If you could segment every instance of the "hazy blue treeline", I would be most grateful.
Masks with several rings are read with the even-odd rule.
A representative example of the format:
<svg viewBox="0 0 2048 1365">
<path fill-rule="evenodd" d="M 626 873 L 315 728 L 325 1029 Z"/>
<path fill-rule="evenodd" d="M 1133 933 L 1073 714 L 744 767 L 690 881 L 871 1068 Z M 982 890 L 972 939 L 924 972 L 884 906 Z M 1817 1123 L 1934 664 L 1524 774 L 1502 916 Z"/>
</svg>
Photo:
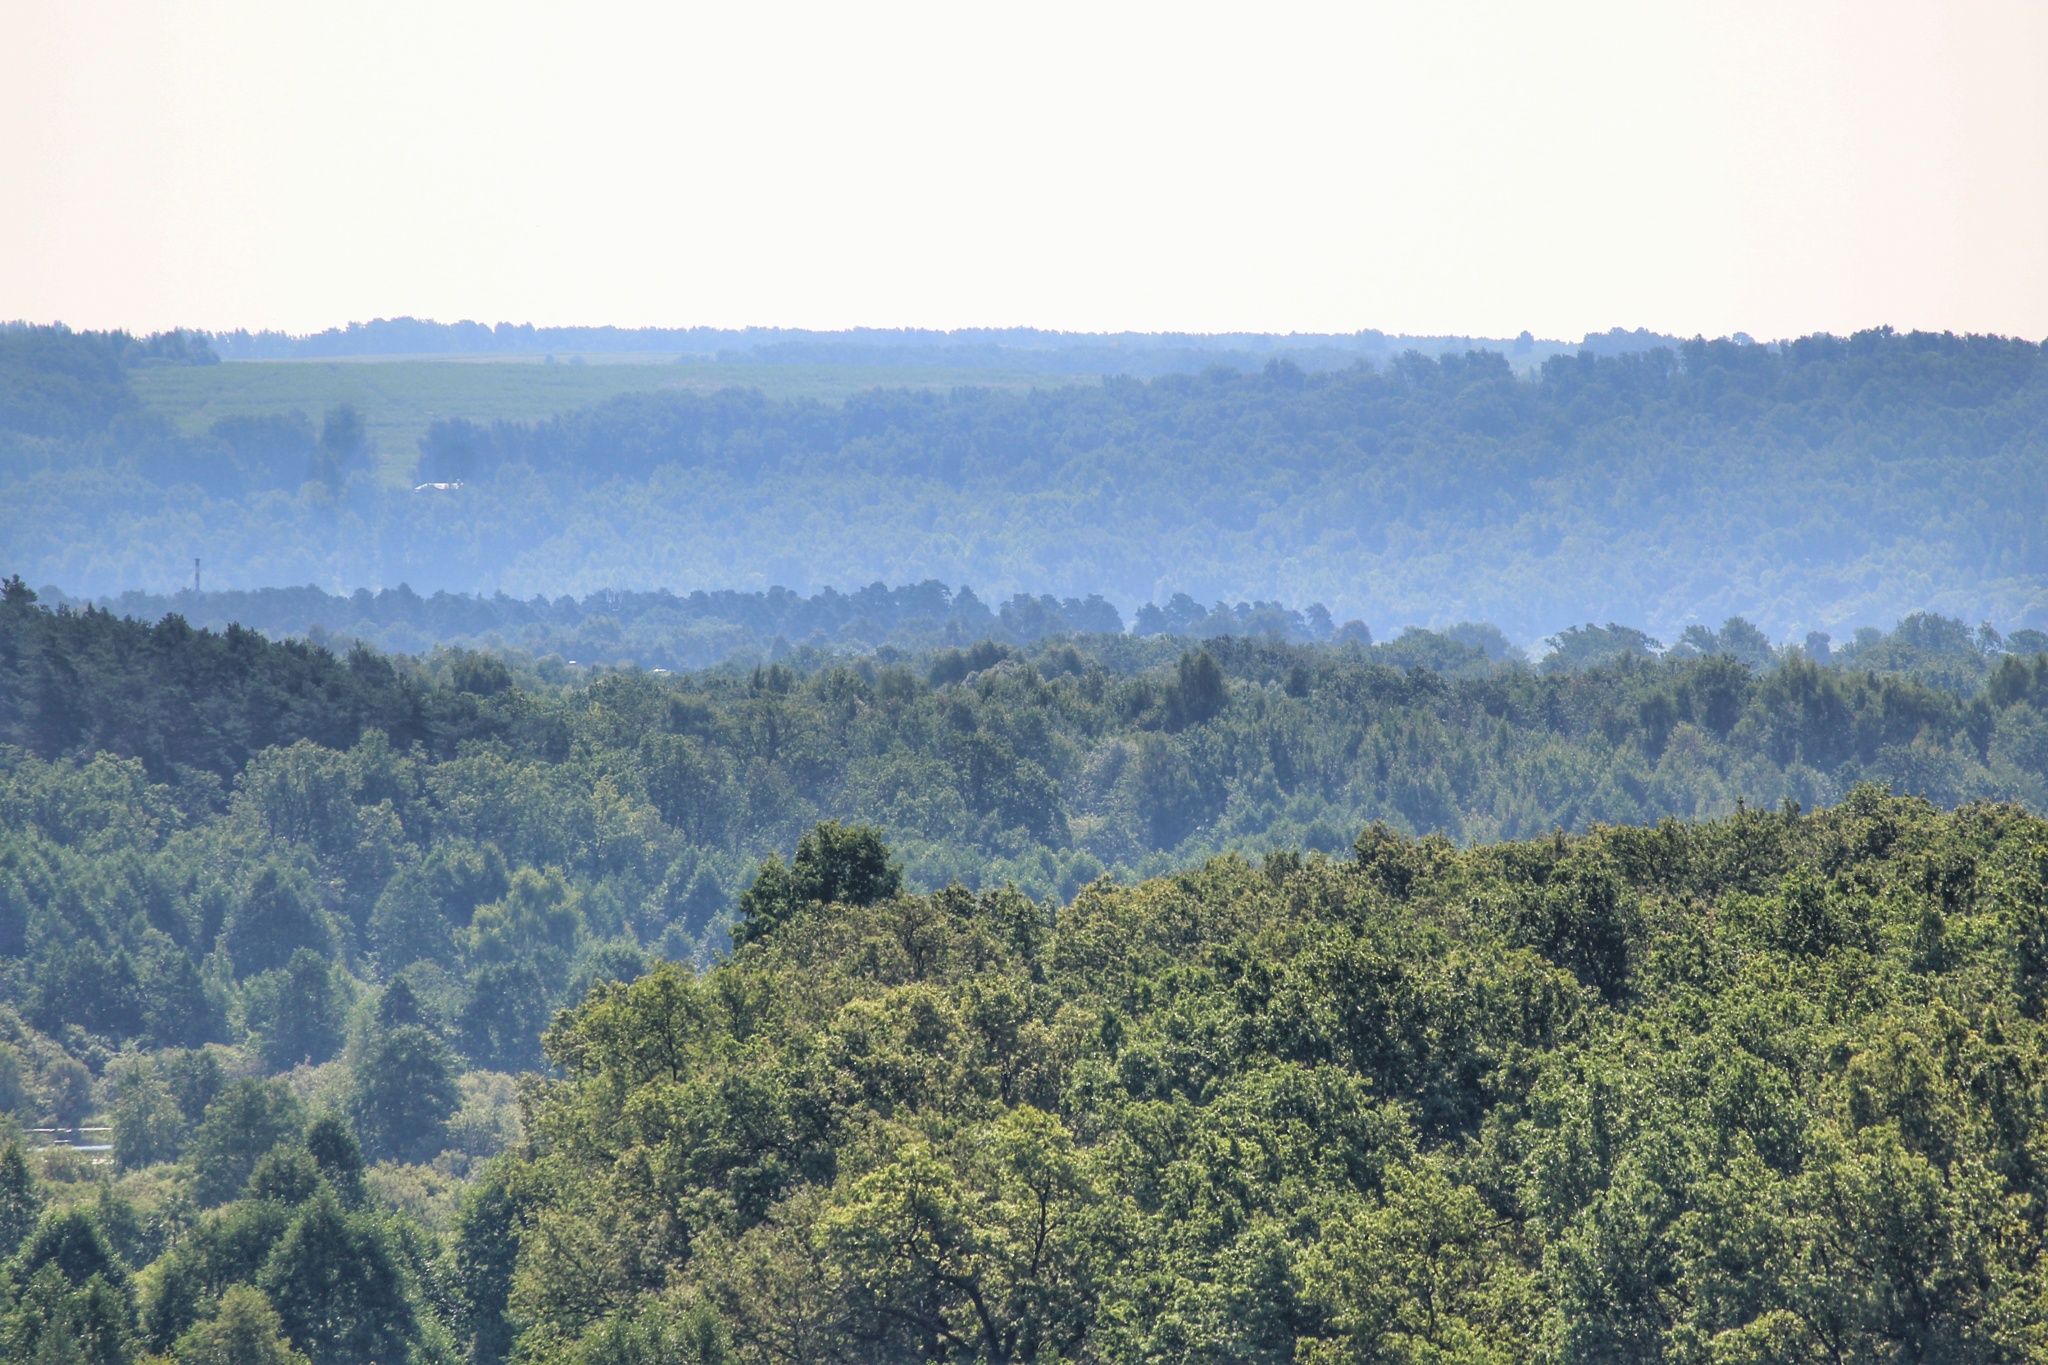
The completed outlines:
<svg viewBox="0 0 2048 1365">
<path fill-rule="evenodd" d="M 826 583 L 972 582 L 994 602 L 1020 592 L 1074 599 L 1324 602 L 1339 621 L 1492 622 L 1525 643 L 1574 620 L 1625 621 L 1662 636 L 1739 613 L 1780 641 L 1817 629 L 1840 636 L 1926 610 L 2009 629 L 2048 626 L 2048 366 L 2033 342 L 1880 332 L 1762 346 L 1707 341 L 1630 355 L 1553 357 L 1529 380 L 1492 352 L 1315 373 L 1292 364 L 1020 392 L 866 392 L 842 404 L 772 401 L 753 391 L 636 394 L 537 423 L 441 422 L 426 437 L 416 477 L 462 488 L 398 488 L 344 411 L 230 419 L 190 436 L 141 411 L 105 420 L 82 436 L 0 431 L 0 556 L 31 581 L 92 595 L 181 580 L 198 554 L 223 586 L 317 582 L 332 592 L 359 584 L 554 596 L 668 584 L 811 593 Z"/>
<path fill-rule="evenodd" d="M 903 651 L 984 641 L 1026 645 L 1053 636 L 1119 634 L 1127 629 L 1122 612 L 1098 594 L 1067 598 L 1019 593 L 991 606 L 964 584 L 957 592 L 934 580 L 891 588 L 878 582 L 844 594 L 829 586 L 810 596 L 779 587 L 761 591 L 636 592 L 607 590 L 575 597 L 521 599 L 442 592 L 424 596 L 407 587 L 331 595 L 317 586 L 156 594 L 133 591 L 85 600 L 46 585 L 39 595 L 53 606 L 96 605 L 125 616 L 154 620 L 173 612 L 198 627 L 221 629 L 236 623 L 272 636 L 364 641 L 395 652 L 420 653 L 438 646 L 513 648 L 590 664 L 631 664 L 649 668 L 705 667 L 739 656 L 781 659 L 798 647 L 845 653 L 891 646 Z M 1342 637 L 1370 644 L 1371 630 L 1356 620 L 1337 627 L 1321 603 L 1300 611 L 1275 602 L 1201 604 L 1178 592 L 1163 605 L 1144 603 L 1130 625 L 1136 634 L 1202 638 L 1230 635 L 1272 636 L 1297 643 Z"/>
<path fill-rule="evenodd" d="M 124 377 L 129 369 L 162 364 L 217 364 L 220 360 L 200 334 L 170 331 L 138 338 L 126 332 L 74 333 L 62 327 L 31 327 L 18 323 L 0 323 L 0 432 L 47 438 L 78 438 L 101 432 L 138 413 L 140 405 Z"/>
<path fill-rule="evenodd" d="M 406 587 L 332 595 L 317 586 L 155 594 L 134 591 L 85 600 L 45 586 L 40 597 L 52 607 L 96 607 L 148 621 L 174 613 L 193 626 L 219 630 L 236 623 L 275 638 L 300 637 L 341 647 L 358 640 L 390 652 L 421 654 L 442 648 L 507 650 L 581 666 L 683 669 L 789 660 L 806 651 L 821 660 L 889 651 L 897 655 L 982 641 L 1023 646 L 1054 638 L 1122 634 L 1127 628 L 1122 611 L 1098 595 L 1063 599 L 1019 593 L 992 608 L 971 590 L 929 581 L 892 588 L 878 583 L 844 594 L 830 587 L 808 596 L 791 591 L 602 592 L 526 599 L 439 592 L 426 597 Z M 1490 623 L 1463 622 L 1435 632 L 1412 627 L 1391 634 L 1372 652 L 1385 662 L 1463 676 L 1534 666 L 1553 671 L 1594 667 L 1622 656 L 1684 660 L 1724 654 L 1762 671 L 1791 659 L 1910 676 L 1961 696 L 1975 695 L 2003 655 L 2048 653 L 2048 633 L 2026 628 L 2004 635 L 1989 625 L 1915 612 L 1887 630 L 1866 626 L 1838 641 L 1823 631 L 1776 643 L 1746 619 L 1690 624 L 1668 644 L 1637 628 L 1612 623 L 1570 627 L 1525 650 Z M 1371 627 L 1355 618 L 1339 624 L 1320 602 L 1301 610 L 1274 602 L 1202 604 L 1177 592 L 1163 604 L 1145 603 L 1133 613 L 1127 629 L 1138 638 L 1210 639 L 1233 636 L 1297 643 L 1375 644 Z"/>
<path fill-rule="evenodd" d="M 1253 369 L 1279 354 L 1312 369 L 1342 368 L 1362 358 L 1381 362 L 1412 349 L 1428 354 L 1476 349 L 1499 350 L 1526 362 L 1585 347 L 1607 355 L 1677 342 L 1641 328 L 1588 335 L 1583 342 L 1443 336 L 1390 335 L 1371 329 L 1349 334 L 1175 333 L 1071 333 L 1028 328 L 851 329 L 538 327 L 528 324 L 433 321 L 405 317 L 345 325 L 306 335 L 240 331 L 208 334 L 222 355 L 234 361 L 410 355 L 658 354 L 765 364 L 850 365 L 898 364 L 950 368 L 1025 368 L 1047 373 L 1152 375 L 1197 370 L 1218 362 Z"/>
</svg>

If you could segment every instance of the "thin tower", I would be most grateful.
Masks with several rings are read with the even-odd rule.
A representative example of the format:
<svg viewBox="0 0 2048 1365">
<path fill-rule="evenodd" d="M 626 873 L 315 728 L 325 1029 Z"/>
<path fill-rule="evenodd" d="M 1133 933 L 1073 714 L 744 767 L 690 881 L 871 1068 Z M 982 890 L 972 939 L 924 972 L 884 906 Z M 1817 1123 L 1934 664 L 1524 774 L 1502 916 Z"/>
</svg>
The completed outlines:
<svg viewBox="0 0 2048 1365">
<path fill-rule="evenodd" d="M 199 557 L 194 557 L 194 566 L 193 592 L 196 598 L 201 593 L 201 561 Z"/>
</svg>

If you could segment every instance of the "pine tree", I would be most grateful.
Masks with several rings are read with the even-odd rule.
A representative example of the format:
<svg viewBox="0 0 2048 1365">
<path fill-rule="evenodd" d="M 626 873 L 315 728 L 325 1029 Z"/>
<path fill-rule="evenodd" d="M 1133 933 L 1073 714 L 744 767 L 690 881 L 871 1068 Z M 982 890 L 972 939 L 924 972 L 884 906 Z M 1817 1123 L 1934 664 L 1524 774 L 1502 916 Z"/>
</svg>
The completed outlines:
<svg viewBox="0 0 2048 1365">
<path fill-rule="evenodd" d="M 507 1312 L 518 1247 L 516 1233 L 518 1204 L 500 1171 L 488 1168 L 484 1178 L 466 1194 L 456 1217 L 456 1265 L 464 1322 L 470 1341 L 469 1358 L 473 1365 L 497 1365 L 509 1355 L 516 1330 Z"/>
<path fill-rule="evenodd" d="M 242 1079 L 229 1084 L 207 1109 L 187 1148 L 186 1157 L 195 1170 L 194 1197 L 204 1206 L 218 1205 L 240 1195 L 259 1160 L 271 1149 L 298 1136 L 304 1119 L 298 1099 L 281 1083 Z"/>
<path fill-rule="evenodd" d="M 446 1121 L 459 1105 L 454 1058 L 445 1044 L 427 1029 L 406 1025 L 386 1032 L 374 1031 L 353 1050 L 351 1111 L 369 1159 L 424 1162 L 442 1148 Z"/>
</svg>

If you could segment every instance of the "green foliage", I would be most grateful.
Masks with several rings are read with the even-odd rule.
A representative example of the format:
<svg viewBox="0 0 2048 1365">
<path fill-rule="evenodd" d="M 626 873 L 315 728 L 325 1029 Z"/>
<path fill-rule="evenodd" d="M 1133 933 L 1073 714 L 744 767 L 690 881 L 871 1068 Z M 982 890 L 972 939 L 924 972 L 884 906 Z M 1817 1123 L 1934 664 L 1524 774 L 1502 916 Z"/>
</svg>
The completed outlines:
<svg viewBox="0 0 2048 1365">
<path fill-rule="evenodd" d="M 473 847 L 459 841 L 437 843 L 424 861 L 400 869 L 378 896 L 368 924 L 370 944 L 380 962 L 389 963 L 394 970 L 421 960 L 451 966 L 459 957 L 458 930 L 468 923 L 478 906 L 502 898 L 509 888 L 509 874 L 502 854 L 495 846 Z"/>
<path fill-rule="evenodd" d="M 867 906 L 898 893 L 901 886 L 901 867 L 891 862 L 879 830 L 869 826 L 849 826 L 824 821 L 800 838 L 793 861 L 787 867 L 773 854 L 759 868 L 754 882 L 739 900 L 740 919 L 733 932 L 736 944 L 766 939 L 784 922 L 807 907 L 840 904 Z"/>
<path fill-rule="evenodd" d="M 355 1365 L 359 1362 L 403 1359 L 416 1329 L 414 1309 L 406 1293 L 403 1272 L 376 1224 L 365 1215 L 348 1213 L 325 1192 L 300 1211 L 266 1262 L 257 1284 L 269 1298 L 292 1345 L 317 1365 Z"/>
<path fill-rule="evenodd" d="M 81 1122 L 96 1102 L 91 1074 L 124 1047 L 201 1059 L 225 1042 L 269 1072 L 334 1058 L 347 1034 L 350 1002 L 402 975 L 426 1028 L 471 1065 L 515 1073 L 543 1065 L 537 1040 L 554 1013 L 603 981 L 632 979 L 655 957 L 710 962 L 734 924 L 746 942 L 813 905 L 947 885 L 1014 885 L 1035 901 L 1068 899 L 1105 872 L 1129 881 L 1227 851 L 1338 850 L 1365 824 L 1467 842 L 1730 812 L 1740 803 L 1823 805 L 1872 780 L 1952 806 L 1985 797 L 2048 805 L 2048 674 L 1982 633 L 1927 618 L 1835 652 L 1855 668 L 1790 651 L 1754 665 L 1755 631 L 1736 620 L 1659 660 L 1628 649 L 1600 664 L 1526 668 L 1497 637 L 1407 632 L 1387 646 L 1287 645 L 1274 639 L 1099 636 L 946 650 L 920 660 L 797 654 L 790 663 L 681 676 L 611 674 L 577 687 L 462 681 L 401 660 L 132 623 L 97 612 L 47 612 L 22 589 L 0 607 L 0 663 L 27 684 L 0 701 L 36 752 L 0 750 L 0 956 L 0 983 L 24 1016 L 8 1090 L 23 1114 Z M 1614 980 L 1611 949 L 1556 938 L 1539 898 L 1497 911 L 1499 930 Z M 131 1101 L 132 1162 L 162 1154 L 175 1129 L 158 1095 Z M 104 674 L 120 697 L 81 731 L 62 708 Z M 200 1109 L 173 1086 L 189 1132 Z M 1859 666 L 1889 657 L 1909 674 Z"/>
<path fill-rule="evenodd" d="M 56 1269 L 72 1287 L 79 1287 L 96 1278 L 115 1285 L 125 1284 L 127 1272 L 103 1238 L 94 1217 L 80 1208 L 47 1213 L 29 1238 L 22 1245 L 8 1264 L 8 1275 L 18 1282 L 28 1281 L 47 1266 Z"/>
<path fill-rule="evenodd" d="M 170 1090 L 186 1120 L 191 1123 L 197 1123 L 224 1085 L 225 1080 L 218 1057 L 212 1051 L 201 1050 L 172 1050 L 157 1054 L 153 1068 L 156 1077 Z"/>
<path fill-rule="evenodd" d="M 261 1058 L 273 1069 L 287 1069 L 302 1062 L 317 1064 L 329 1059 L 342 1047 L 348 1002 L 346 981 L 326 957 L 311 948 L 301 947 L 294 950 L 285 968 L 263 972 L 249 980 L 244 987 L 246 1024 Z"/>
<path fill-rule="evenodd" d="M 253 733 L 270 694 L 216 682 L 211 652 L 96 615 L 78 631 L 16 594 L 0 611 L 45 670 L 139 649 L 161 697 L 94 732 L 119 753 L 0 751 L 0 1063 L 18 1112 L 112 1123 L 118 1173 L 53 1153 L 45 1190 L 0 1148 L 0 1231 L 27 1240 L 0 1314 L 19 1349 L 200 1350 L 237 1286 L 263 1289 L 290 1344 L 311 1359 L 842 1359 L 1542 1359 L 2026 1358 L 2042 1337 L 2036 1056 L 2048 978 L 2048 834 L 2022 807 L 2048 808 L 2048 721 L 2034 657 L 1940 623 L 1901 624 L 1895 673 L 1785 652 L 1758 666 L 1739 622 L 1687 643 L 1699 656 L 1530 669 L 1482 637 L 1404 635 L 1390 646 L 1097 636 L 909 659 L 824 657 L 700 674 L 459 688 L 406 662 L 352 654 L 270 743 L 218 777 L 182 759 L 188 702 L 219 737 Z M 372 725 L 347 677 L 408 700 L 411 739 Z M 321 655 L 247 639 L 234 666 L 253 678 Z M 719 951 L 748 867 L 736 954 Z M 235 1331 L 270 1343 L 246 1294 Z"/>
<path fill-rule="evenodd" d="M 281 1320 L 263 1293 L 249 1285 L 233 1285 L 226 1290 L 214 1317 L 196 1324 L 179 1338 L 173 1350 L 179 1365 L 307 1365 L 306 1357 L 292 1350 L 283 1334 Z"/>
<path fill-rule="evenodd" d="M 1567 671 L 1592 667 L 1618 659 L 1648 659 L 1662 649 L 1662 644 L 1640 630 L 1610 622 L 1604 627 L 1590 623 L 1569 628 L 1549 638 L 1545 642 L 1549 651 L 1544 660 L 1544 667 L 1550 671 Z"/>
<path fill-rule="evenodd" d="M 425 1162 L 442 1149 L 446 1121 L 458 1106 L 455 1059 L 446 1044 L 428 1029 L 411 1024 L 372 1030 L 352 1047 L 350 1059 L 350 1117 L 368 1159 Z"/>
<path fill-rule="evenodd" d="M 291 1207 L 306 1203 L 320 1191 L 321 1170 L 309 1152 L 299 1146 L 277 1146 L 258 1161 L 246 1188 L 247 1197 Z"/>
<path fill-rule="evenodd" d="M 366 445 L 364 425 L 353 405 L 344 403 L 328 411 L 323 420 L 313 466 L 309 474 L 331 494 L 340 493 L 349 475 L 364 456 Z"/>
<path fill-rule="evenodd" d="M 471 978 L 467 998 L 457 1023 L 462 1046 L 473 1065 L 491 1070 L 518 1071 L 529 1069 L 540 1063 L 539 1037 L 548 1019 L 546 989 L 538 972 L 529 962 L 484 963 Z"/>
<path fill-rule="evenodd" d="M 301 1102 L 282 1083 L 245 1078 L 229 1083 L 207 1107 L 184 1154 L 194 1172 L 193 1197 L 206 1207 L 223 1203 L 241 1193 L 260 1160 L 274 1148 L 299 1137 L 304 1124 Z"/>
<path fill-rule="evenodd" d="M 103 956 L 91 943 L 82 943 L 52 954 L 34 989 L 28 1012 L 31 1021 L 46 1032 L 59 1032 L 67 1022 L 74 1022 L 89 1032 L 119 1040 L 137 1036 L 143 1029 L 143 1004 L 140 987 L 128 956 L 121 952 Z"/>
<path fill-rule="evenodd" d="M 121 1287 L 96 1274 L 81 1284 L 73 1284 L 53 1261 L 26 1278 L 0 1322 L 0 1349 L 8 1360 L 54 1365 L 132 1365 L 133 1355 L 128 1303 Z"/>
<path fill-rule="evenodd" d="M 124 373 L 123 352 L 130 339 L 124 333 L 84 334 L 60 328 L 8 328 L 0 331 L 0 430 L 51 436 L 82 436 L 103 429 L 115 416 L 138 406 Z"/>
<path fill-rule="evenodd" d="M 35 1227 L 41 1212 L 42 1201 L 19 1140 L 13 1138 L 0 1147 L 0 1259 L 10 1258 Z"/>
<path fill-rule="evenodd" d="M 69 1055 L 60 1055 L 44 1068 L 43 1082 L 49 1113 L 59 1127 L 77 1128 L 90 1113 L 93 1102 L 92 1075 L 85 1065 Z"/>
<path fill-rule="evenodd" d="M 154 1068 L 140 1068 L 122 1080 L 112 1110 L 114 1157 L 124 1170 L 134 1170 L 157 1163 L 177 1160 L 189 1123 L 174 1094 L 155 1074 Z"/>
<path fill-rule="evenodd" d="M 669 966 L 588 998 L 548 1036 L 564 1081 L 540 1095 L 528 1152 L 497 1170 L 464 1217 L 476 1302 L 492 1310 L 512 1248 L 510 1311 L 530 1360 L 734 1359 L 1469 1361 L 2036 1359 L 2044 1327 L 2043 1174 L 2030 1154 L 2044 1107 L 2039 906 L 2048 891 L 2048 825 L 2012 806 L 1973 805 L 1951 814 L 1865 786 L 1835 810 L 1617 828 L 1467 849 L 1369 828 L 1351 859 L 1225 857 L 1171 879 L 1089 887 L 1050 923 L 959 888 L 800 916 L 703 976 Z"/>
<path fill-rule="evenodd" d="M 221 943 L 235 965 L 237 975 L 244 977 L 288 968 L 298 952 L 305 951 L 322 960 L 335 950 L 334 936 L 309 878 L 272 862 L 259 868 L 227 918 Z"/>
<path fill-rule="evenodd" d="M 456 1278 L 465 1337 L 471 1342 L 469 1360 L 475 1365 L 496 1365 L 509 1355 L 517 1330 L 508 1313 L 517 1253 L 518 1199 L 496 1166 L 491 1168 L 467 1191 L 457 1212 L 455 1246 Z"/>
<path fill-rule="evenodd" d="M 1212 655 L 1206 650 L 1191 654 L 1183 654 L 1177 666 L 1176 677 L 1167 689 L 1165 712 L 1167 729 L 1176 731 L 1203 724 L 1221 713 L 1228 700 L 1227 686 L 1221 669 Z"/>
<path fill-rule="evenodd" d="M 340 1118 L 330 1113 L 318 1115 L 306 1128 L 304 1138 L 305 1147 L 320 1172 L 344 1205 L 353 1207 L 362 1200 L 364 1159 L 357 1137 Z"/>
<path fill-rule="evenodd" d="M 188 1234 L 140 1277 L 140 1321 L 142 1338 L 150 1350 L 163 1352 L 210 1313 L 223 1294 L 236 1284 L 250 1284 L 257 1278 L 292 1221 L 292 1210 L 272 1200 L 242 1199 L 201 1216 Z"/>
</svg>

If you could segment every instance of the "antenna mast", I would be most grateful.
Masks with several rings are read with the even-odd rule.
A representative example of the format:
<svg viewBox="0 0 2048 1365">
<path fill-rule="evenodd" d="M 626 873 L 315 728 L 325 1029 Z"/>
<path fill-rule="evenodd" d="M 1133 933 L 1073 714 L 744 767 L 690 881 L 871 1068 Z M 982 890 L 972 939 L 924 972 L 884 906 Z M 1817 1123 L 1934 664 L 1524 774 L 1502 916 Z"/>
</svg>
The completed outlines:
<svg viewBox="0 0 2048 1365">
<path fill-rule="evenodd" d="M 199 596 L 201 589 L 201 561 L 199 557 L 194 557 L 194 566 L 193 591 L 195 598 Z"/>
</svg>

